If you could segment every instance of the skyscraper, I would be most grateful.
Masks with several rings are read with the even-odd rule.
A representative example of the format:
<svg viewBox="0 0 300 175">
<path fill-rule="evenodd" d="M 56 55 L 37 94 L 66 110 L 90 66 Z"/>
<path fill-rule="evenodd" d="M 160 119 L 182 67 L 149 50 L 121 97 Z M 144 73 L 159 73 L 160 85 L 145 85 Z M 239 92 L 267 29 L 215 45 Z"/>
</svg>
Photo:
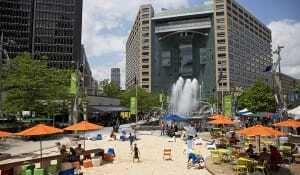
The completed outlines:
<svg viewBox="0 0 300 175">
<path fill-rule="evenodd" d="M 254 81 L 258 79 L 264 80 L 267 84 L 271 85 L 271 73 L 263 71 L 267 65 L 272 64 L 271 51 L 271 31 L 248 11 L 234 0 L 213 0 L 212 4 L 204 4 L 192 7 L 173 10 L 165 10 L 155 13 L 151 5 L 141 6 L 132 30 L 128 38 L 126 48 L 126 87 L 130 86 L 132 81 L 133 75 L 140 75 L 138 85 L 150 91 L 159 92 L 163 91 L 169 92 L 173 84 L 180 76 L 184 78 L 196 78 L 202 88 L 201 92 L 204 97 L 212 96 L 216 91 L 228 93 L 234 91 L 238 88 L 243 88 L 248 86 Z M 144 29 L 148 32 L 149 39 L 143 37 L 147 35 L 143 32 L 143 9 L 151 9 L 151 19 L 148 24 Z M 148 83 L 150 88 L 146 88 L 143 83 Z M 148 67 L 144 67 L 146 62 Z M 148 52 L 145 48 L 149 48 Z"/>
<path fill-rule="evenodd" d="M 47 56 L 49 61 L 49 65 L 61 68 L 68 68 L 75 67 L 81 58 L 81 36 L 82 14 L 82 0 L 4 0 L 0 0 L 0 36 L 2 33 L 4 42 L 10 40 L 14 41 L 14 44 L 4 46 L 10 57 L 14 57 L 19 52 L 29 52 L 37 59 L 41 58 L 41 56 Z"/>
<path fill-rule="evenodd" d="M 120 83 L 120 68 L 111 68 L 111 82 L 114 82 L 119 88 L 121 84 Z"/>
</svg>

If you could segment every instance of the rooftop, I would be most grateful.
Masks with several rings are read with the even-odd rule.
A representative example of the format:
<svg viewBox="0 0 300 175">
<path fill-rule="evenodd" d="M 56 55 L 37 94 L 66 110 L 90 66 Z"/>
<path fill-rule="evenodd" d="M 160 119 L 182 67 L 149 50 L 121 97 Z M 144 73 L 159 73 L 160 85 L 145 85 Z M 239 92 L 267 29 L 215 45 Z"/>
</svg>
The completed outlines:
<svg viewBox="0 0 300 175">
<path fill-rule="evenodd" d="M 170 10 L 166 9 L 159 12 L 155 13 L 153 18 L 151 19 L 155 20 L 158 19 L 171 18 L 185 16 L 197 15 L 202 14 L 213 13 L 213 4 L 201 4 L 201 5 L 193 7 L 187 8 L 174 9 Z"/>
</svg>

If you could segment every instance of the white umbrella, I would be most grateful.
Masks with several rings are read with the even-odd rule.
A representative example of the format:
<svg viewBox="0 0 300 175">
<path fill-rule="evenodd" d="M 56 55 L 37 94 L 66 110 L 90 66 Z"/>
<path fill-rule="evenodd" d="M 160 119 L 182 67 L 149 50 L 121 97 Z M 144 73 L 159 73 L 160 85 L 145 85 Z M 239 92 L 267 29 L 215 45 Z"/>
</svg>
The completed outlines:
<svg viewBox="0 0 300 175">
<path fill-rule="evenodd" d="M 288 111 L 288 115 L 289 113 L 293 118 L 297 120 L 300 119 L 300 106 L 297 107 Z"/>
</svg>

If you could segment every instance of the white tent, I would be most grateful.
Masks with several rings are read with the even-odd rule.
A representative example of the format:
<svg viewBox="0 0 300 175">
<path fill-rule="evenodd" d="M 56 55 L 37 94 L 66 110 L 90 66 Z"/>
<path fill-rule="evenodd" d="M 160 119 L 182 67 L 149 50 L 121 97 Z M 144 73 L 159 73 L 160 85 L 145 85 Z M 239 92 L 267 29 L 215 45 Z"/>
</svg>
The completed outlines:
<svg viewBox="0 0 300 175">
<path fill-rule="evenodd" d="M 288 111 L 288 114 L 293 117 L 293 118 L 297 120 L 298 119 L 300 119 L 300 106 L 297 107 Z"/>
</svg>

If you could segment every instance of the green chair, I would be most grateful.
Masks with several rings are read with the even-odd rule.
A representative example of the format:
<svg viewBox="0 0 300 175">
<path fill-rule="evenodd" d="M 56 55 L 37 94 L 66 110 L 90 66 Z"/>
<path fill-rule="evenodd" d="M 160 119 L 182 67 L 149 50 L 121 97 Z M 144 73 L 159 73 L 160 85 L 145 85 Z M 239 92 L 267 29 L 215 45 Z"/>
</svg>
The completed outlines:
<svg viewBox="0 0 300 175">
<path fill-rule="evenodd" d="M 268 174 L 267 162 L 265 160 L 263 163 L 256 165 L 254 169 L 255 171 L 259 171 L 265 174 L 265 175 L 269 175 Z"/>
<path fill-rule="evenodd" d="M 221 158 L 219 153 L 218 150 L 211 150 L 211 160 L 214 162 L 212 163 L 218 164 L 216 163 L 221 163 Z"/>
<path fill-rule="evenodd" d="M 48 175 L 56 175 L 58 170 L 58 169 L 57 165 L 51 165 L 49 166 L 48 167 Z"/>
<path fill-rule="evenodd" d="M 44 169 L 40 168 L 36 168 L 35 170 L 34 168 L 34 175 L 44 175 Z"/>
</svg>

